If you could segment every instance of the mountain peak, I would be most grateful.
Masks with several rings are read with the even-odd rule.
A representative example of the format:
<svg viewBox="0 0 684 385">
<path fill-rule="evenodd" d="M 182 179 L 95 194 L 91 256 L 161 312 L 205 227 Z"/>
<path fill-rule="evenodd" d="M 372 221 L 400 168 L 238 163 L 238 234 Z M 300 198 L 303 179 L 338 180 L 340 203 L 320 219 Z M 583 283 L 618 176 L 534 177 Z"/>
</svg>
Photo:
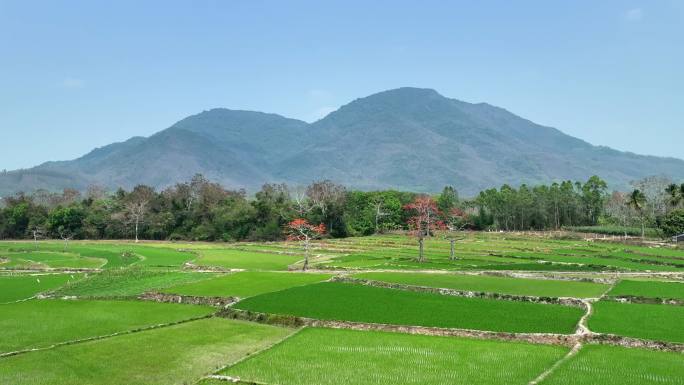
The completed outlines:
<svg viewBox="0 0 684 385">
<path fill-rule="evenodd" d="M 584 180 L 595 174 L 607 180 L 612 188 L 626 188 L 629 181 L 650 175 L 665 174 L 678 180 L 684 178 L 684 160 L 648 157 L 596 147 L 549 127 L 542 126 L 486 103 L 473 104 L 446 97 L 429 88 L 403 87 L 377 93 L 352 101 L 324 118 L 311 124 L 275 114 L 222 108 L 211 109 L 188 117 L 148 138 L 135 138 L 128 141 L 103 147 L 73 161 L 52 162 L 30 169 L 0 174 L 0 195 L 21 191 L 30 192 L 38 188 L 53 190 L 68 187 L 83 189 L 91 183 L 114 188 L 146 184 L 161 188 L 186 179 L 195 173 L 201 173 L 231 188 L 257 189 L 265 182 L 305 184 L 318 179 L 329 179 L 353 188 L 366 189 L 389 188 L 436 193 L 445 185 L 452 185 L 466 195 L 506 183 L 511 185 L 545 183 L 561 180 Z"/>
</svg>

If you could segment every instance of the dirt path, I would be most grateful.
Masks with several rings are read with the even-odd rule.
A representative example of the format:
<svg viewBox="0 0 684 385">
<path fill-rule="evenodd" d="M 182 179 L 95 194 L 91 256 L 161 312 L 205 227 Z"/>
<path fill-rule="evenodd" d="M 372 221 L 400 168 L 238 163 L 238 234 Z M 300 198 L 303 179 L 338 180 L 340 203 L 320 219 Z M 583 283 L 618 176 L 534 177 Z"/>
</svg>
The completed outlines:
<svg viewBox="0 0 684 385">
<path fill-rule="evenodd" d="M 550 375 L 558 368 L 574 356 L 580 351 L 582 347 L 582 343 L 578 342 L 566 355 L 554 363 L 553 365 L 543 372 L 533 380 L 528 383 L 528 385 L 537 385 L 545 379 Z"/>
<path fill-rule="evenodd" d="M 575 334 L 578 337 L 582 337 L 593 334 L 589 328 L 587 324 L 588 318 L 592 315 L 593 311 L 592 300 L 583 299 L 582 302 L 584 304 L 586 311 L 584 315 L 580 318 Z"/>
</svg>

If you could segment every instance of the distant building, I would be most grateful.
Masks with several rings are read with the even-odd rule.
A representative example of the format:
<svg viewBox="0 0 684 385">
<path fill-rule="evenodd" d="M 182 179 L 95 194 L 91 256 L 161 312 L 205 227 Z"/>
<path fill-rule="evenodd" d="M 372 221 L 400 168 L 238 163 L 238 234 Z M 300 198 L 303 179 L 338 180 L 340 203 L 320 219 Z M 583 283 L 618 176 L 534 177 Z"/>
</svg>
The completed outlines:
<svg viewBox="0 0 684 385">
<path fill-rule="evenodd" d="M 673 236 L 672 238 L 673 242 L 677 243 L 680 242 L 684 242 L 684 234 L 679 234 L 681 235 Z"/>
</svg>

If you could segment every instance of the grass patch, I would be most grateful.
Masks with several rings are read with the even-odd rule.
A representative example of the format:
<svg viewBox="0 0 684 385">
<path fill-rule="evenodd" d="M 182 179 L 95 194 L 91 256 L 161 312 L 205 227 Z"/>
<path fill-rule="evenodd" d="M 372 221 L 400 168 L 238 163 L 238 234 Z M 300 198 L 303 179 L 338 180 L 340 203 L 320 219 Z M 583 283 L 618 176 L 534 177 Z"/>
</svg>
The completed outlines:
<svg viewBox="0 0 684 385">
<path fill-rule="evenodd" d="M 0 305 L 0 352 L 5 352 L 31 348 L 48 346 L 55 343 L 110 334 L 158 324 L 173 322 L 210 314 L 215 310 L 210 307 L 134 301 L 81 301 L 49 300 L 32 300 L 19 303 Z"/>
<path fill-rule="evenodd" d="M 513 278 L 481 275 L 449 274 L 392 273 L 380 272 L 382 273 L 364 273 L 353 275 L 357 278 L 367 279 L 402 284 L 482 292 L 549 297 L 598 297 L 609 287 L 606 285 L 586 282 Z"/>
<path fill-rule="evenodd" d="M 591 233 L 608 235 L 619 236 L 623 236 L 626 234 L 629 236 L 640 237 L 642 233 L 641 227 L 606 226 L 567 226 L 563 228 L 566 230 L 582 233 Z M 657 228 L 645 228 L 645 236 L 653 238 L 659 238 L 663 236 L 662 232 Z"/>
<path fill-rule="evenodd" d="M 255 270 L 287 270 L 288 266 L 297 262 L 303 257 L 294 255 L 270 253 L 264 253 L 231 249 L 214 249 L 212 250 L 204 250 L 200 251 L 201 257 L 197 259 L 196 264 L 202 266 L 213 266 L 227 268 Z"/>
<path fill-rule="evenodd" d="M 68 284 L 55 292 L 54 294 L 58 296 L 107 297 L 118 296 L 135 296 L 148 291 L 159 290 L 174 285 L 195 282 L 211 278 L 214 274 L 152 270 L 133 267 L 125 269 L 106 270 L 100 273 L 91 275 L 85 279 Z"/>
<path fill-rule="evenodd" d="M 583 311 L 579 308 L 556 305 L 447 296 L 350 284 L 328 282 L 293 288 L 249 298 L 234 305 L 236 308 L 261 312 L 299 316 L 327 320 L 337 320 L 404 325 L 472 329 L 508 332 L 527 332 L 572 333 Z"/>
<path fill-rule="evenodd" d="M 130 245 L 126 247 L 131 252 L 143 257 L 140 261 L 134 264 L 141 266 L 177 267 L 196 258 L 196 255 L 190 252 L 177 250 L 169 248 L 142 246 L 134 246 Z"/>
<path fill-rule="evenodd" d="M 436 337 L 391 333 L 325 329 L 306 329 L 273 348 L 223 371 L 222 374 L 239 377 L 244 380 L 283 385 L 299 385 L 438 384 L 466 385 L 481 384 L 526 384 L 547 367 L 564 355 L 568 351 L 565 347 L 444 337 Z"/>
<path fill-rule="evenodd" d="M 65 248 L 63 243 L 51 242 L 47 242 L 39 244 L 39 253 L 46 252 L 53 252 L 77 254 L 86 258 L 97 258 L 105 261 L 103 264 L 102 262 L 96 267 L 110 268 L 114 268 L 126 266 L 139 261 L 140 257 L 125 252 L 119 249 L 113 248 L 111 244 L 106 243 L 100 244 L 74 243 Z M 34 252 L 35 246 L 28 243 L 15 243 L 11 245 L 10 250 L 15 251 Z"/>
<path fill-rule="evenodd" d="M 1 256 L 9 260 L 1 265 L 0 267 L 11 268 L 39 269 L 58 268 L 100 268 L 107 262 L 104 259 L 92 257 L 86 257 L 73 253 L 68 253 L 28 251 L 4 253 Z"/>
<path fill-rule="evenodd" d="M 0 276 L 0 304 L 29 298 L 39 293 L 46 292 L 57 288 L 69 282 L 75 281 L 79 280 L 82 276 L 81 274 L 43 274 L 41 275 L 22 275 Z"/>
<path fill-rule="evenodd" d="M 667 299 L 679 299 L 684 300 L 684 283 L 674 282 L 639 281 L 638 281 L 622 280 L 607 294 L 611 296 L 630 296 Z"/>
<path fill-rule="evenodd" d="M 591 330 L 597 332 L 614 334 L 638 338 L 665 341 L 684 343 L 684 328 L 682 324 L 684 317 L 684 306 L 657 305 L 647 304 L 625 304 L 609 301 L 602 301 L 594 304 L 594 313 L 587 324 Z"/>
<path fill-rule="evenodd" d="M 332 275 L 326 274 L 292 273 L 276 272 L 241 272 L 222 276 L 207 280 L 175 286 L 162 290 L 163 292 L 184 295 L 218 297 L 228 297 L 233 296 L 243 298 L 265 293 L 277 291 L 296 286 L 300 286 L 323 281 L 329 279 Z"/>
<path fill-rule="evenodd" d="M 143 332 L 10 357 L 0 360 L 0 384 L 60 385 L 64 384 L 157 385 L 190 384 L 214 370 L 255 352 L 285 337 L 292 330 L 263 325 L 213 318 Z"/>
<path fill-rule="evenodd" d="M 596 384 L 609 385 L 643 385 L 647 384 L 684 385 L 684 365 L 681 353 L 663 352 L 641 349 L 633 349 L 603 345 L 585 345 L 578 354 L 562 365 L 544 381 L 541 385 L 592 385 Z"/>
</svg>

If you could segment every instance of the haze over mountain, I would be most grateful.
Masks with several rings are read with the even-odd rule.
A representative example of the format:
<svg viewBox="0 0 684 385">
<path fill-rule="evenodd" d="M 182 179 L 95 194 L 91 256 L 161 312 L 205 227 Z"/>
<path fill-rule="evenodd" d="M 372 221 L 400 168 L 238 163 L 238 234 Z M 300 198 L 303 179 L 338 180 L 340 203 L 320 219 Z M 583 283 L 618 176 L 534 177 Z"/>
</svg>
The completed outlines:
<svg viewBox="0 0 684 385">
<path fill-rule="evenodd" d="M 677 180 L 684 179 L 684 161 L 680 159 L 638 155 L 593 145 L 549 127 L 542 126 L 486 103 L 473 104 L 447 98 L 430 89 L 398 88 L 355 100 L 317 122 L 309 123 L 272 114 L 224 109 L 215 109 L 190 116 L 147 138 L 140 137 L 98 148 L 75 160 L 48 162 L 30 169 L 0 173 L 0 195 L 39 189 L 57 190 L 70 187 L 84 190 L 89 184 L 99 184 L 112 189 L 144 184 L 160 188 L 187 180 L 197 172 L 230 188 L 245 188 L 253 192 L 266 182 L 308 183 L 318 179 L 329 179 L 360 190 L 392 188 L 414 191 L 436 192 L 449 183 L 466 195 L 472 195 L 483 189 L 507 183 L 513 185 L 543 183 L 568 179 L 582 181 L 595 174 L 607 180 L 612 188 L 626 188 L 630 181 L 649 175 L 665 175 Z"/>
</svg>

